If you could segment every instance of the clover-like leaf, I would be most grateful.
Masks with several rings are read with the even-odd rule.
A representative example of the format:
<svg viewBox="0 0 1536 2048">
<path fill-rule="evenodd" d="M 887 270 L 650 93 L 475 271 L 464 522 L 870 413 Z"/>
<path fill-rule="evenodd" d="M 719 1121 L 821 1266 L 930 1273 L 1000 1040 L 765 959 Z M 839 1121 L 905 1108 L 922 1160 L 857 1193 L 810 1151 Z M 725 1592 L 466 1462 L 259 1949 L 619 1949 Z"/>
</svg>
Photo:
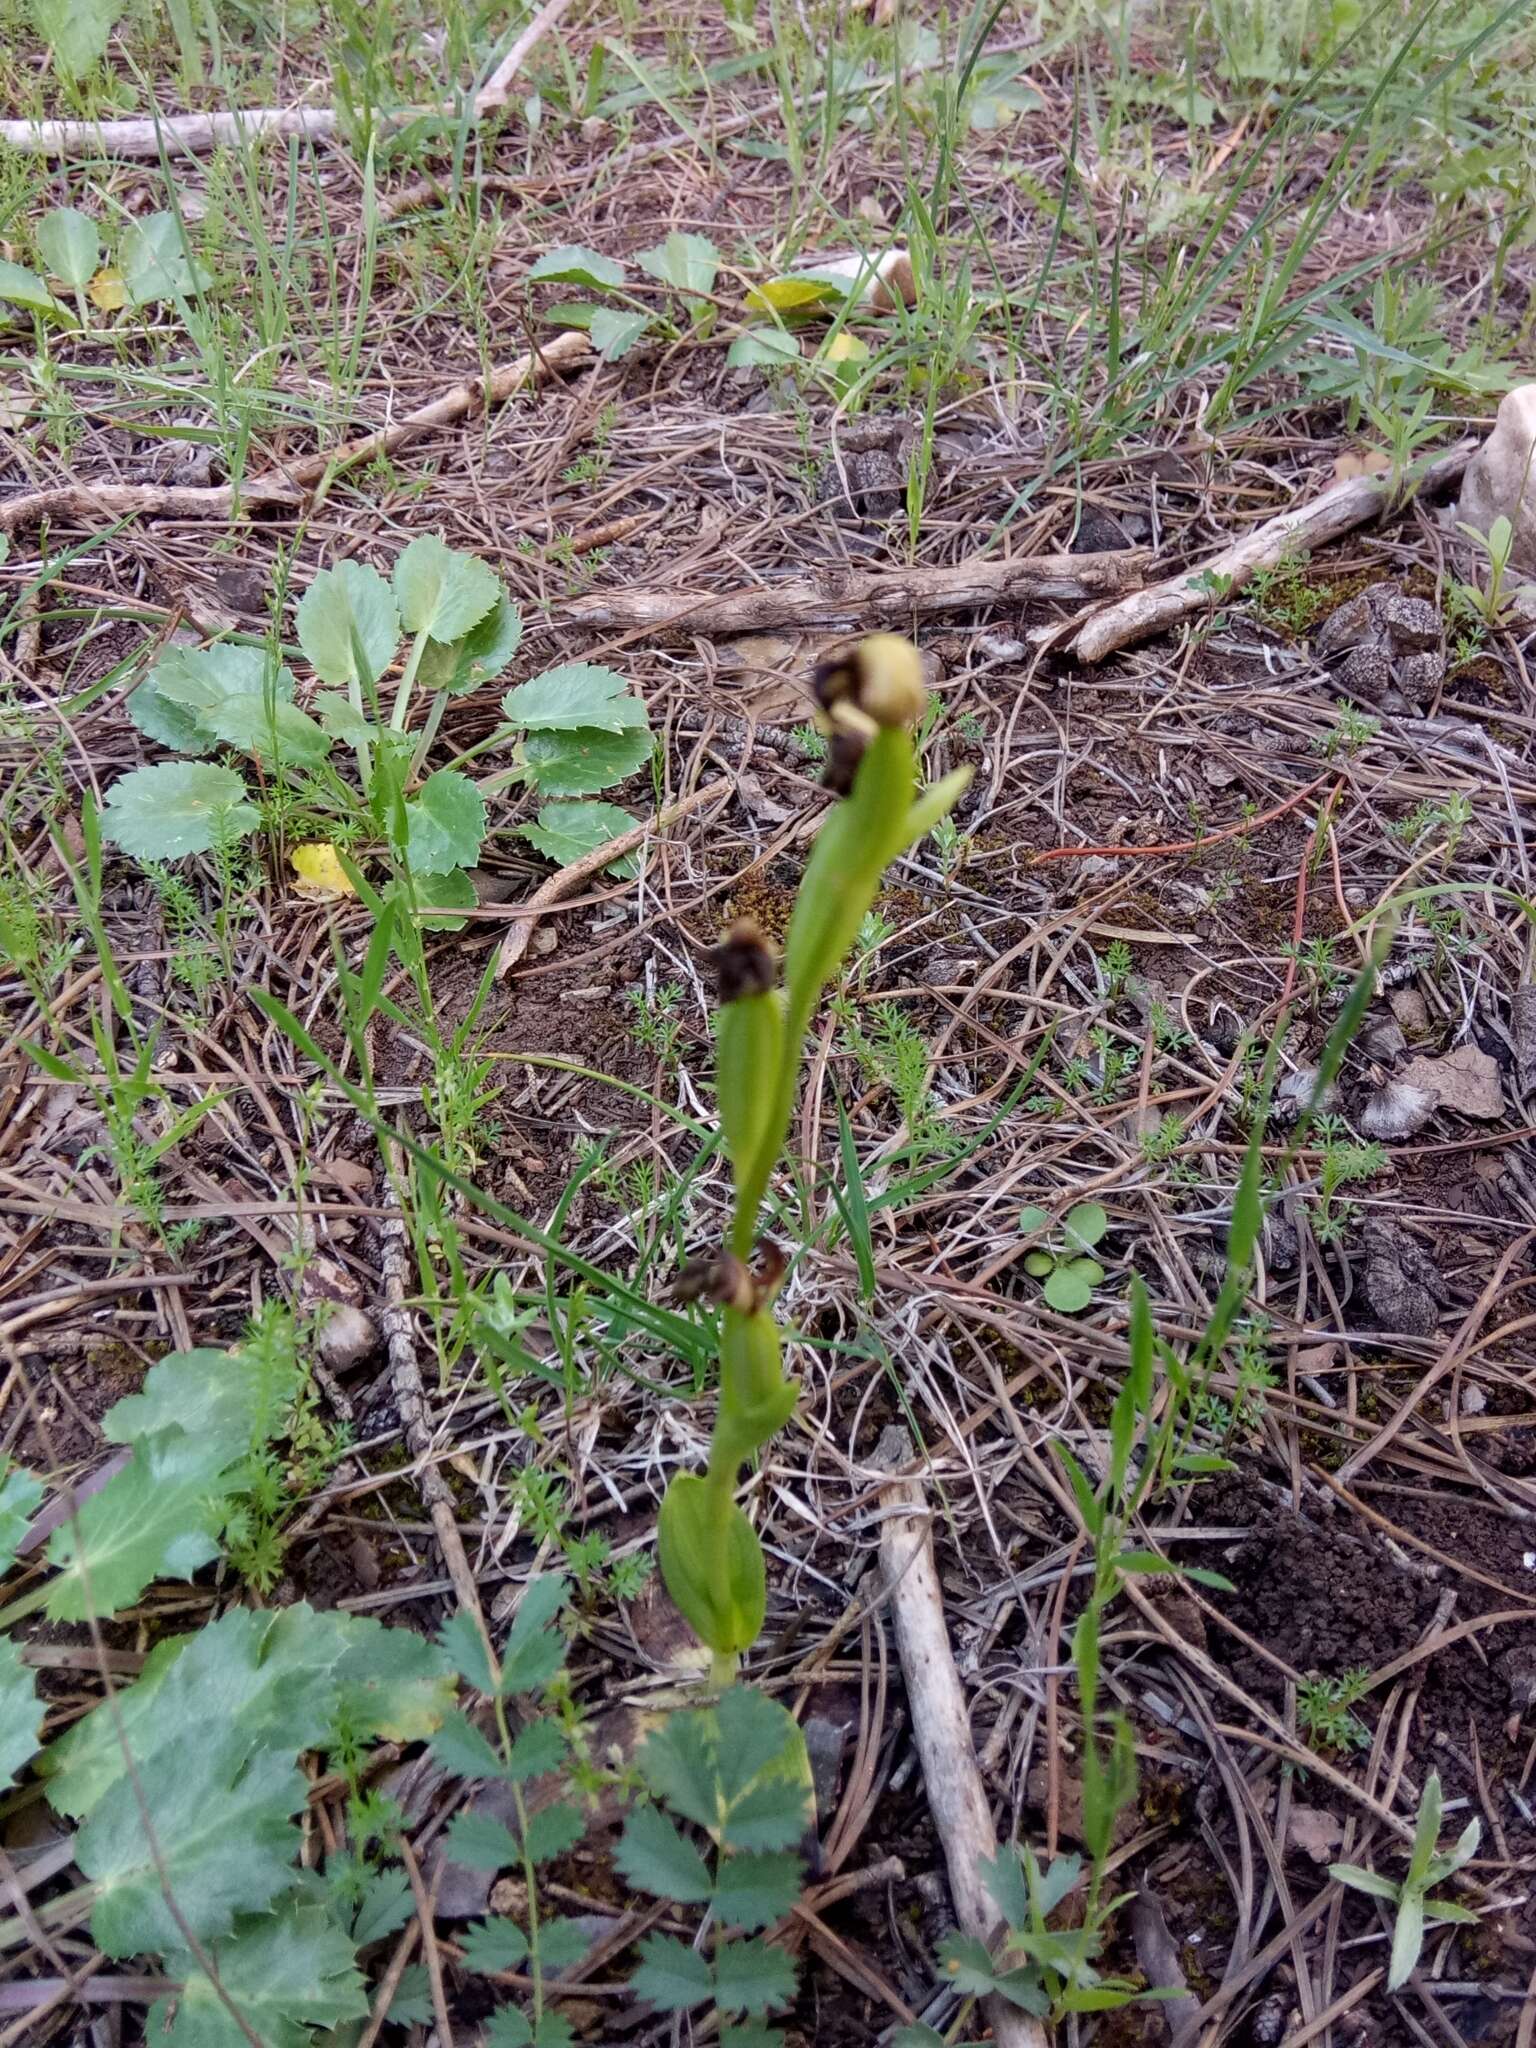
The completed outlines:
<svg viewBox="0 0 1536 2048">
<path fill-rule="evenodd" d="M 0 300 L 14 304 L 54 322 L 68 321 L 68 310 L 54 296 L 42 279 L 22 266 L 7 260 L 0 260 Z"/>
<path fill-rule="evenodd" d="M 1043 1291 L 1046 1302 L 1059 1312 L 1066 1314 L 1078 1314 L 1089 1305 L 1092 1297 L 1092 1284 L 1075 1268 L 1078 1261 L 1068 1265 L 1055 1265 L 1045 1281 Z"/>
<path fill-rule="evenodd" d="M 101 820 L 103 835 L 130 855 L 145 861 L 165 861 L 205 851 L 257 830 L 261 815 L 247 800 L 246 786 L 236 771 L 206 763 L 176 762 L 139 768 L 118 779 L 108 793 Z"/>
<path fill-rule="evenodd" d="M 437 535 L 423 534 L 411 541 L 396 562 L 393 581 L 400 618 L 407 633 L 426 633 L 431 639 L 445 644 L 459 640 L 489 614 L 503 593 L 495 574 L 478 558 L 450 549 Z"/>
<path fill-rule="evenodd" d="M 528 282 L 548 281 L 578 284 L 589 289 L 607 290 L 622 284 L 626 268 L 623 263 L 581 245 L 562 245 L 547 252 L 534 263 L 528 274 Z"/>
<path fill-rule="evenodd" d="M 1063 1230 L 1070 1245 L 1075 1249 L 1089 1251 L 1103 1238 L 1109 1226 L 1109 1217 L 1103 1206 L 1095 1202 L 1086 1202 L 1074 1206 L 1064 1219 Z"/>
<path fill-rule="evenodd" d="M 595 664 L 573 663 L 554 668 L 505 693 L 501 709 L 511 724 L 533 732 L 565 732 L 588 728 L 616 734 L 648 728 L 645 706 L 630 693 L 625 679 L 612 670 Z"/>
<path fill-rule="evenodd" d="M 551 860 L 563 866 L 581 858 L 633 828 L 640 821 L 612 803 L 588 802 L 584 803 L 553 803 L 542 806 L 535 823 L 520 828 L 521 835 Z M 630 879 L 640 871 L 638 854 L 625 854 L 608 863 L 606 871 Z"/>
<path fill-rule="evenodd" d="M 705 237 L 697 234 L 674 231 L 668 234 L 663 243 L 640 253 L 635 259 L 641 269 L 662 282 L 688 292 L 704 294 L 712 290 L 719 269 L 720 257 L 715 245 Z"/>
<path fill-rule="evenodd" d="M 479 854 L 487 823 L 484 798 L 471 778 L 456 770 L 438 770 L 405 805 L 408 827 L 405 856 L 415 876 L 438 876 L 473 865 Z"/>
<path fill-rule="evenodd" d="M 604 362 L 616 362 L 626 357 L 653 324 L 653 315 L 643 311 L 635 312 L 599 306 L 593 310 L 587 327 L 594 346 Z"/>
<path fill-rule="evenodd" d="M 563 797 L 585 796 L 611 787 L 648 764 L 654 749 L 654 740 L 648 728 L 641 727 L 615 733 L 592 728 L 530 734 L 521 751 L 534 785 L 543 795 Z"/>
<path fill-rule="evenodd" d="M 148 2023 L 151 2036 L 176 2048 L 248 2048 L 249 2037 L 229 2008 L 229 2002 L 266 2048 L 311 2048 L 313 2028 L 333 2029 L 364 2016 L 369 2008 L 354 1944 L 320 1904 L 295 1896 L 285 1900 L 277 1911 L 240 1918 L 228 1936 L 213 1946 L 211 1959 L 219 1990 L 192 1956 L 180 1956 L 173 1967 L 183 1983 L 166 2031 L 167 2008 L 158 2007 Z"/>
<path fill-rule="evenodd" d="M 100 236 L 96 223 L 79 209 L 59 206 L 46 213 L 38 224 L 36 238 L 39 253 L 50 273 L 76 291 L 84 290 L 97 270 L 101 249 Z"/>
<path fill-rule="evenodd" d="M 400 624 L 394 594 L 385 578 L 367 564 L 350 558 L 317 573 L 296 610 L 298 640 L 317 677 L 327 684 L 344 687 L 375 685 L 393 657 L 399 640 Z"/>
<path fill-rule="evenodd" d="M 521 641 L 523 626 L 521 611 L 502 590 L 490 611 L 461 639 L 447 644 L 429 640 L 418 671 L 418 681 L 424 689 L 440 691 L 452 696 L 470 692 L 500 675 L 514 658 Z"/>
<path fill-rule="evenodd" d="M 38 1748 L 44 1708 L 38 1699 L 32 1673 L 23 1662 L 20 1646 L 9 1638 L 0 1638 L 0 1790 L 7 1788 Z"/>
<path fill-rule="evenodd" d="M 161 210 L 129 224 L 119 243 L 117 264 L 129 302 L 139 307 L 168 299 L 187 298 L 208 282 L 207 274 L 190 258 L 181 224 L 173 213 Z"/>
<path fill-rule="evenodd" d="M 227 1461 L 223 1446 L 190 1437 L 174 1428 L 143 1439 L 130 1462 L 97 1493 L 79 1504 L 73 1517 L 53 1532 L 48 1549 L 49 1560 L 63 1569 L 50 1587 L 46 1611 L 53 1620 L 83 1621 L 89 1613 L 104 1618 L 131 1604 L 156 1577 L 188 1578 L 217 1555 L 230 1484 L 222 1470 Z"/>
</svg>

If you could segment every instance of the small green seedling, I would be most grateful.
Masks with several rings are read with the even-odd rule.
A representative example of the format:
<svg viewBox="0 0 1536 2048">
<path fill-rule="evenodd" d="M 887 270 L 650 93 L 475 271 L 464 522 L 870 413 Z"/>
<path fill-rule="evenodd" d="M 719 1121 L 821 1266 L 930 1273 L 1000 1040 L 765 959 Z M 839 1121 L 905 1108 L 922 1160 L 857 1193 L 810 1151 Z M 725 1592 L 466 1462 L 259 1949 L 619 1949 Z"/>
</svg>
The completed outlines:
<svg viewBox="0 0 1536 2048">
<path fill-rule="evenodd" d="M 1442 1923 L 1476 1924 L 1477 1916 L 1471 1909 L 1451 1901 L 1429 1899 L 1429 1893 L 1472 1859 L 1480 1843 L 1481 1823 L 1473 1817 L 1448 1853 L 1437 1850 L 1443 1807 L 1442 1790 L 1438 1773 L 1429 1775 L 1420 1799 L 1407 1873 L 1401 1881 L 1390 1880 L 1360 1866 L 1346 1863 L 1331 1864 L 1329 1875 L 1349 1887 L 1391 1903 L 1397 1907 L 1387 1982 L 1389 1992 L 1401 1989 L 1418 1963 L 1427 1924 Z"/>
<path fill-rule="evenodd" d="M 1079 1314 L 1089 1305 L 1093 1291 L 1105 1278 L 1104 1267 L 1090 1254 L 1109 1228 L 1108 1214 L 1100 1204 L 1091 1202 L 1076 1205 L 1060 1224 L 1060 1244 L 1041 1246 L 1025 1254 L 1025 1271 L 1044 1282 L 1043 1292 L 1046 1302 L 1060 1313 Z M 1023 1233 L 1032 1234 L 1049 1228 L 1052 1220 L 1046 1210 L 1031 1205 L 1022 1211 L 1018 1225 Z"/>
<path fill-rule="evenodd" d="M 1297 1717 L 1310 1745 L 1321 1751 L 1345 1752 L 1369 1748 L 1371 1732 L 1351 1710 L 1370 1689 L 1370 1672 L 1362 1666 L 1331 1677 L 1310 1677 L 1300 1682 L 1297 1692 Z"/>
<path fill-rule="evenodd" d="M 1514 529 L 1508 516 L 1499 515 L 1485 532 L 1465 522 L 1458 522 L 1458 528 L 1485 556 L 1487 563 L 1487 580 L 1484 586 L 1459 582 L 1452 586 L 1451 600 L 1454 608 L 1475 617 L 1487 628 L 1495 628 L 1503 622 L 1507 606 L 1506 579 L 1514 543 Z"/>
</svg>

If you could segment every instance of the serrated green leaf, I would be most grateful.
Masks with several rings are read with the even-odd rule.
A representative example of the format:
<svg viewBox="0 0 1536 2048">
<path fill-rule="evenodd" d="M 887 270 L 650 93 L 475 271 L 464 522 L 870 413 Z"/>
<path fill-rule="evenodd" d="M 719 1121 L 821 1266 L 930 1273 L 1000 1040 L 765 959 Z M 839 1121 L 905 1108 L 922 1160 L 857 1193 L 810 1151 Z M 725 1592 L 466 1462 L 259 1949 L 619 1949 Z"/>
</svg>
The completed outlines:
<svg viewBox="0 0 1536 2048">
<path fill-rule="evenodd" d="M 418 793 L 404 804 L 408 823 L 406 857 L 413 874 L 438 876 L 473 865 L 479 854 L 487 823 L 484 797 L 471 779 L 457 770 L 440 770 L 428 777 Z"/>
<path fill-rule="evenodd" d="M 471 1780 L 495 1779 L 504 1776 L 504 1764 L 500 1753 L 479 1728 L 460 1712 L 452 1712 L 445 1717 L 431 1744 L 434 1760 L 448 1773 Z"/>
<path fill-rule="evenodd" d="M 614 734 L 647 729 L 646 707 L 630 693 L 625 678 L 601 665 L 569 662 L 509 690 L 502 699 L 502 710 L 510 723 L 526 730 L 545 732 L 591 728 Z"/>
<path fill-rule="evenodd" d="M 714 1887 L 709 1870 L 701 1854 L 655 1806 L 640 1806 L 630 1815 L 614 1857 L 615 1866 L 631 1885 L 652 1895 L 688 1903 L 700 1903 L 710 1898 Z"/>
<path fill-rule="evenodd" d="M 10 1569 L 28 1527 L 46 1492 L 43 1483 L 32 1474 L 20 1467 L 12 1467 L 0 1474 L 0 1574 Z"/>
<path fill-rule="evenodd" d="M 99 265 L 101 250 L 100 236 L 96 223 L 79 209 L 59 206 L 46 213 L 38 224 L 36 238 L 39 254 L 50 272 L 74 290 L 81 291 L 89 284 Z"/>
<path fill-rule="evenodd" d="M 67 309 L 51 293 L 42 279 L 22 266 L 0 258 L 0 299 L 38 314 L 51 321 L 62 322 L 69 318 Z"/>
<path fill-rule="evenodd" d="M 579 1966 L 593 1947 L 593 1935 L 574 1919 L 563 1916 L 541 1917 L 539 1928 L 540 1961 L 544 1971 L 554 1974 L 568 1973 Z"/>
<path fill-rule="evenodd" d="M 569 1596 L 569 1581 L 560 1574 L 543 1573 L 528 1581 L 501 1654 L 501 1693 L 511 1695 L 540 1691 L 551 1683 L 564 1661 L 566 1643 L 556 1624 Z"/>
<path fill-rule="evenodd" d="M 188 298 L 207 282 L 207 275 L 190 260 L 184 242 L 182 228 L 175 215 L 164 210 L 131 222 L 122 235 L 118 249 L 117 267 L 131 304 L 142 307 L 168 299 Z"/>
<path fill-rule="evenodd" d="M 217 844 L 254 832 L 260 824 L 260 813 L 247 800 L 246 785 L 236 771 L 206 763 L 174 762 L 139 768 L 118 779 L 111 788 L 101 814 L 102 835 L 130 855 L 145 861 L 171 860 L 207 851 Z"/>
<path fill-rule="evenodd" d="M 401 632 L 394 594 L 384 576 L 367 564 L 349 559 L 317 573 L 296 610 L 298 641 L 319 680 L 344 689 L 355 684 L 365 688 L 375 685 L 395 654 Z"/>
<path fill-rule="evenodd" d="M 320 691 L 313 698 L 313 711 L 323 728 L 335 738 L 355 747 L 377 745 L 381 740 L 381 731 L 345 695 L 332 691 Z"/>
<path fill-rule="evenodd" d="M 800 341 L 796 336 L 778 327 L 755 327 L 738 334 L 731 342 L 726 357 L 727 367 L 733 369 L 763 368 L 768 369 L 782 369 L 792 362 L 800 362 L 802 353 Z"/>
<path fill-rule="evenodd" d="M 241 1734 L 210 1724 L 188 1730 L 137 1770 L 137 1786 L 125 1776 L 107 1791 L 76 1838 L 76 1861 L 97 1889 L 91 1924 L 94 1941 L 111 1957 L 176 1949 L 182 1938 L 162 1891 L 162 1871 L 187 1925 L 203 1941 L 226 1934 L 238 1913 L 263 1910 L 290 1883 L 301 1836 L 292 1818 L 304 1805 L 308 1783 L 286 1755 L 260 1750 L 251 1755 Z M 148 1811 L 158 1863 L 140 1816 L 139 1797 Z"/>
<path fill-rule="evenodd" d="M 800 1895 L 803 1883 L 802 1859 L 791 1853 L 732 1854 L 722 1859 L 714 1899 L 715 1916 L 726 1926 L 752 1931 L 769 1925 L 789 1913 Z"/>
<path fill-rule="evenodd" d="M 268 662 L 262 649 L 224 645 L 203 649 L 171 648 L 126 700 L 132 722 L 150 737 L 181 752 L 196 755 L 211 751 L 216 741 L 202 723 L 203 715 L 232 694 L 246 693 L 264 698 L 268 687 Z M 279 665 L 271 679 L 272 694 L 281 701 L 292 701 L 295 680 L 287 668 Z"/>
<path fill-rule="evenodd" d="M 218 1554 L 217 1538 L 224 1521 L 231 1481 L 222 1447 L 203 1443 L 175 1428 L 141 1440 L 130 1462 L 97 1493 L 79 1504 L 75 1517 L 55 1530 L 48 1547 L 48 1560 L 62 1568 L 50 1587 L 46 1610 L 51 1619 L 79 1621 L 91 1614 L 104 1618 L 131 1604 L 155 1577 L 189 1578 Z"/>
<path fill-rule="evenodd" d="M 593 310 L 588 325 L 589 336 L 603 361 L 618 362 L 628 355 L 653 324 L 653 316 L 646 312 L 634 312 L 599 306 Z"/>
<path fill-rule="evenodd" d="M 269 702 L 254 694 L 229 695 L 200 715 L 201 727 L 221 743 L 249 754 L 266 765 L 290 764 L 312 768 L 324 761 L 332 748 L 332 737 L 321 725 L 294 704 L 278 700 Z"/>
<path fill-rule="evenodd" d="M 630 1977 L 630 1992 L 664 2012 L 683 2012 L 713 1999 L 714 1979 L 706 1958 L 677 1938 L 652 1933 L 638 1944 L 641 1961 Z"/>
<path fill-rule="evenodd" d="M 78 79 L 93 68 L 105 52 L 122 9 L 122 0 L 31 0 L 31 11 L 41 37 L 48 44 L 54 67 L 67 76 Z"/>
<path fill-rule="evenodd" d="M 455 1816 L 446 1834 L 446 1851 L 452 1860 L 474 1870 L 497 1872 L 521 1861 L 519 1844 L 506 1825 L 492 1816 L 465 1810 Z"/>
<path fill-rule="evenodd" d="M 396 561 L 393 582 L 401 622 L 408 633 L 425 632 L 432 640 L 450 644 L 464 637 L 492 611 L 502 593 L 496 575 L 478 558 L 452 550 L 437 535 L 423 534 L 411 541 Z"/>
<path fill-rule="evenodd" d="M 388 1628 L 366 1617 L 339 1615 L 340 1652 L 335 1669 L 336 1695 L 332 1720 L 354 1743 L 381 1740 L 405 1743 L 425 1739 L 439 1727 L 452 1702 L 455 1687 L 447 1662 L 438 1647 L 407 1628 Z"/>
<path fill-rule="evenodd" d="M 431 2022 L 435 2010 L 431 1990 L 430 1974 L 424 1965 L 412 1965 L 402 1971 L 388 2008 L 389 2021 L 400 2026 L 425 2025 Z"/>
<path fill-rule="evenodd" d="M 407 1876 L 397 1865 L 369 1872 L 362 1898 L 356 1908 L 351 1930 L 353 1939 L 359 1948 L 365 1948 L 399 1930 L 411 1918 L 414 1911 L 414 1899 Z M 326 1867 L 328 1876 L 336 1859 L 332 1858 Z"/>
<path fill-rule="evenodd" d="M 7 1638 L 0 1638 L 0 1791 L 8 1787 L 38 1748 L 44 1708 L 36 1695 L 34 1677 L 23 1661 L 19 1644 Z"/>
<path fill-rule="evenodd" d="M 598 793 L 617 784 L 647 765 L 654 750 L 654 737 L 645 727 L 615 734 L 588 727 L 556 733 L 533 733 L 523 742 L 522 753 L 534 786 L 543 795 L 553 797 L 579 797 Z"/>
<path fill-rule="evenodd" d="M 459 1607 L 443 1622 L 438 1634 L 438 1643 L 459 1675 L 473 1689 L 488 1696 L 494 1688 L 486 1645 L 479 1628 L 468 1612 Z"/>
<path fill-rule="evenodd" d="M 639 254 L 635 259 L 640 268 L 663 283 L 694 293 L 710 293 L 719 270 L 720 256 L 714 244 L 702 235 L 673 231 L 660 244 Z"/>
<path fill-rule="evenodd" d="M 103 1433 L 111 1443 L 134 1443 L 163 1430 L 177 1429 L 220 1453 L 222 1463 L 229 1463 L 253 1449 L 255 1442 L 275 1429 L 300 1386 L 298 1362 L 287 1375 L 248 1352 L 202 1348 L 166 1356 L 149 1369 L 141 1392 L 116 1401 L 103 1418 Z"/>
<path fill-rule="evenodd" d="M 149 2031 L 155 2040 L 168 2039 L 173 2048 L 248 2048 L 248 2037 L 224 2001 L 229 2000 L 266 2048 L 311 2048 L 312 2028 L 334 2028 L 366 2015 L 369 2006 L 353 1943 L 321 1906 L 294 1897 L 274 1912 L 242 1918 L 227 1938 L 213 1945 L 212 1959 L 224 1999 L 192 1956 L 181 1956 L 174 1968 L 184 1981 L 167 2034 L 153 2022 Z"/>
<path fill-rule="evenodd" d="M 539 1720 L 531 1723 L 514 1738 L 505 1773 L 510 1782 L 524 1782 L 557 1769 L 566 1761 L 567 1740 L 562 1730 L 551 1720 Z"/>
<path fill-rule="evenodd" d="M 531 2023 L 522 2009 L 512 2005 L 504 2005 L 495 2010 L 489 2019 L 485 2038 L 486 2048 L 530 2048 L 534 2038 Z"/>
<path fill-rule="evenodd" d="M 723 2012 L 744 2012 L 758 2017 L 794 2001 L 798 1969 L 792 1957 L 780 1947 L 757 1938 L 724 1943 L 716 1954 L 715 2002 Z"/>
<path fill-rule="evenodd" d="M 564 2014 L 551 2010 L 546 2010 L 535 2025 L 533 2037 L 534 2048 L 574 2048 L 576 2038 L 573 2024 Z"/>
<path fill-rule="evenodd" d="M 523 623 L 519 608 L 501 590 L 494 606 L 466 636 L 447 645 L 429 640 L 417 673 L 421 688 L 454 696 L 472 691 L 500 675 L 513 659 L 521 642 Z"/>
<path fill-rule="evenodd" d="M 626 268 L 624 264 L 582 245 L 561 245 L 547 252 L 534 263 L 528 273 L 528 282 L 550 281 L 576 284 L 591 289 L 610 289 L 623 283 Z"/>
<path fill-rule="evenodd" d="M 561 867 L 581 858 L 632 829 L 640 821 L 616 805 L 604 802 L 548 803 L 540 809 L 535 823 L 519 827 L 520 834 L 545 856 Z M 638 872 L 638 856 L 629 853 L 607 864 L 607 871 L 629 879 Z"/>
<path fill-rule="evenodd" d="M 585 1820 L 579 1808 L 564 1802 L 557 1802 L 530 1816 L 524 1838 L 524 1846 L 527 1854 L 535 1864 L 549 1861 L 567 1853 L 581 1840 L 585 1832 Z"/>
<path fill-rule="evenodd" d="M 496 1917 L 467 1927 L 460 1939 L 466 1966 L 479 1973 L 486 1974 L 519 1970 L 529 1952 L 527 1937 L 519 1925 L 506 1917 Z"/>
</svg>

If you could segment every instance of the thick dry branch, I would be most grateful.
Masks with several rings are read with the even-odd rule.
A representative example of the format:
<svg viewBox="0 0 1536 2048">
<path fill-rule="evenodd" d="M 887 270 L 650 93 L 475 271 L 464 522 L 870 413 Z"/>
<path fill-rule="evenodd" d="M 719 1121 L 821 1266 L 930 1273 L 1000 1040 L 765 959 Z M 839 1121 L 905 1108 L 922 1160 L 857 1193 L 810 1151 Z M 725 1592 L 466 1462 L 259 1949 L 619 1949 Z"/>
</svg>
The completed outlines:
<svg viewBox="0 0 1536 2048">
<path fill-rule="evenodd" d="M 1206 610 L 1243 587 L 1257 571 L 1273 567 L 1287 557 L 1304 554 L 1383 514 L 1393 506 L 1388 478 L 1363 476 L 1340 481 L 1313 500 L 1268 520 L 1215 555 L 1169 579 L 1139 591 L 1087 618 L 1069 644 L 1080 661 L 1094 663 L 1123 647 Z M 1431 463 L 1415 482 L 1414 493 L 1427 496 L 1458 482 L 1477 444 L 1469 439 Z"/>
<path fill-rule="evenodd" d="M 201 154 L 271 135 L 324 140 L 338 132 L 338 116 L 332 108 L 295 106 L 108 120 L 0 120 L 0 140 L 16 150 L 47 156 L 101 155 L 106 157 L 157 160 L 163 150 Z M 518 70 L 540 39 L 570 6 L 572 0 L 547 0 L 518 38 L 475 99 L 476 119 L 500 109 L 507 101 Z M 459 109 L 450 103 L 437 106 L 395 109 L 379 116 L 386 127 L 399 128 L 422 119 L 458 119 Z"/>
<path fill-rule="evenodd" d="M 242 482 L 238 503 L 244 511 L 300 505 L 307 490 L 354 465 L 392 454 L 419 436 L 479 409 L 501 404 L 522 388 L 595 359 L 588 336 L 573 330 L 557 334 L 539 348 L 493 370 L 488 379 L 468 379 L 390 425 Z M 226 519 L 234 515 L 236 498 L 233 486 L 184 487 L 143 484 L 81 484 L 48 487 L 0 502 L 0 533 L 8 533 L 45 519 L 107 520 L 131 515 Z"/>
<path fill-rule="evenodd" d="M 568 621 L 600 627 L 644 628 L 681 634 L 749 632 L 805 624 L 871 628 L 900 624 L 917 616 L 1044 600 L 1081 602 L 1137 587 L 1148 558 L 1145 550 L 1123 550 L 1096 554 L 1035 556 L 1012 559 L 980 558 L 954 565 L 866 571 L 828 570 L 817 576 L 787 579 L 742 590 L 693 594 L 665 588 L 641 588 L 580 598 L 563 609 Z"/>
<path fill-rule="evenodd" d="M 913 1731 L 933 1820 L 945 1854 L 953 1903 L 963 1932 L 989 1942 L 1000 1918 L 980 1876 L 980 1864 L 998 1854 L 992 1816 L 971 1743 L 968 1709 L 951 1650 L 933 1552 L 930 1518 L 919 1481 L 899 1476 L 882 1489 L 881 1564 L 891 1608 Z M 1046 2048 L 1046 2035 L 1038 2022 L 996 1995 L 985 2002 L 997 2048 Z"/>
</svg>

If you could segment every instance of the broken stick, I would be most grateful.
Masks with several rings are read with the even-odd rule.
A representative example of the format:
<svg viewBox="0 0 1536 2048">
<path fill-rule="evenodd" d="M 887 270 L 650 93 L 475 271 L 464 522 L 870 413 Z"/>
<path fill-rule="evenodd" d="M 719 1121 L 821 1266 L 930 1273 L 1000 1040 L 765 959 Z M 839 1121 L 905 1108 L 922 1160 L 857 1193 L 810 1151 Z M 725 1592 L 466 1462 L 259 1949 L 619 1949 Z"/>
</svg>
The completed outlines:
<svg viewBox="0 0 1536 2048">
<path fill-rule="evenodd" d="M 969 1733 L 969 1713 L 950 1646 L 941 1591 L 934 1560 L 930 1520 L 920 1481 L 899 1475 L 882 1488 L 881 1565 L 892 1613 L 913 1730 L 932 1816 L 945 1854 L 952 1898 L 961 1930 L 988 1944 L 1001 1918 L 981 1878 L 980 1863 L 997 1855 L 995 1830 Z M 997 2048 L 1047 2048 L 1047 2036 L 1038 2021 L 995 1994 L 984 2001 Z"/>
<path fill-rule="evenodd" d="M 1131 549 L 1100 553 L 1044 555 L 1006 559 L 978 558 L 954 565 L 859 571 L 827 570 L 816 576 L 791 578 L 733 592 L 691 594 L 663 587 L 591 594 L 563 607 L 568 622 L 598 627 L 642 628 L 681 634 L 751 632 L 805 623 L 867 628 L 900 624 L 916 616 L 1054 599 L 1075 603 L 1131 589 L 1139 585 L 1148 557 L 1145 550 Z"/>
<path fill-rule="evenodd" d="M 1257 571 L 1273 567 L 1287 557 L 1307 552 L 1385 513 L 1394 503 L 1389 478 L 1369 474 L 1337 482 L 1317 498 L 1266 521 L 1212 557 L 1167 580 L 1137 591 L 1087 618 L 1068 644 L 1081 662 L 1094 663 L 1125 646 L 1208 609 L 1244 586 Z M 1468 439 L 1427 465 L 1413 484 L 1413 494 L 1429 495 L 1458 481 L 1478 444 Z"/>
</svg>

